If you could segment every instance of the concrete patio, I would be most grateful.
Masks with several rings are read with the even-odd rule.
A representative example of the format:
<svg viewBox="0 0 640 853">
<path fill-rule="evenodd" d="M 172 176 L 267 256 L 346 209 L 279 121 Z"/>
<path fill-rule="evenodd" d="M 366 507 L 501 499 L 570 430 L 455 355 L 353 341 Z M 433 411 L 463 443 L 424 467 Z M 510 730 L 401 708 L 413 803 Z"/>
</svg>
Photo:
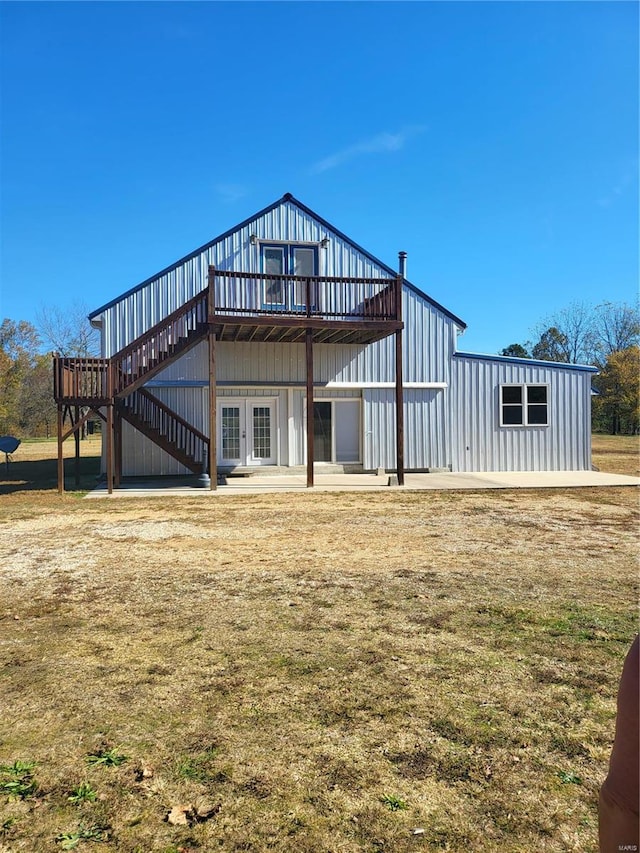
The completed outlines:
<svg viewBox="0 0 640 853">
<path fill-rule="evenodd" d="M 301 475 L 228 477 L 225 485 L 221 485 L 215 490 L 198 487 L 197 478 L 161 478 L 145 480 L 126 480 L 109 496 L 104 482 L 100 484 L 85 497 L 89 499 L 152 496 L 165 497 L 169 496 L 210 497 L 218 498 L 230 495 L 296 492 L 361 491 L 527 489 L 617 487 L 640 487 L 640 478 L 594 471 L 559 471 L 555 472 L 511 472 L 459 473 L 405 473 L 405 485 L 401 487 L 388 484 L 394 475 L 358 474 L 315 474 L 315 486 L 307 490 L 305 477 Z"/>
</svg>

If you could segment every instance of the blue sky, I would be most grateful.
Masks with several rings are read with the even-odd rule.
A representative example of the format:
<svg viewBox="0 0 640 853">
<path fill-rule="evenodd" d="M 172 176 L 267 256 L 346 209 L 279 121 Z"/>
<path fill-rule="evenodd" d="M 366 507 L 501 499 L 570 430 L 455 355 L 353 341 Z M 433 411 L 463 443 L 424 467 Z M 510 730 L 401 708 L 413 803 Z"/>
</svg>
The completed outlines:
<svg viewBox="0 0 640 853">
<path fill-rule="evenodd" d="M 407 277 L 468 324 L 460 349 L 490 353 L 527 338 L 537 321 L 575 301 L 635 301 L 638 290 L 638 4 L 607 2 L 465 2 L 1 3 L 1 317 L 34 321 L 38 308 L 49 305 L 98 307 L 288 192 L 393 267 L 400 249 L 408 251 Z"/>
</svg>

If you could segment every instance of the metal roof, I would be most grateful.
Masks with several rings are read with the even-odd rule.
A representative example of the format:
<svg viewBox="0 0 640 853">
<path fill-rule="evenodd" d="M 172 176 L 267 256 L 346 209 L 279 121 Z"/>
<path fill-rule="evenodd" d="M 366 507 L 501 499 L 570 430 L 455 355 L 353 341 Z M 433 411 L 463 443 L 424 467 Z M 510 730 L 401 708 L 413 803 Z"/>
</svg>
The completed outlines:
<svg viewBox="0 0 640 853">
<path fill-rule="evenodd" d="M 599 368 L 587 365 L 580 365 L 562 362 L 555 362 L 542 360 L 523 358 L 456 351 L 453 357 L 460 358 L 479 359 L 507 363 L 514 363 L 521 364 L 525 366 L 539 366 L 553 368 L 562 368 L 597 373 Z"/>
</svg>

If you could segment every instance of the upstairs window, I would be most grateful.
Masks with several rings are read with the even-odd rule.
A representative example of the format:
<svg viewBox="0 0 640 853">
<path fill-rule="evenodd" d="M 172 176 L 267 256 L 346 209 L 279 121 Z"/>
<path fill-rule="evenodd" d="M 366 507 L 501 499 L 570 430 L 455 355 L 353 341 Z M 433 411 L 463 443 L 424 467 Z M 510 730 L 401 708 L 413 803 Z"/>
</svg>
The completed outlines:
<svg viewBox="0 0 640 853">
<path fill-rule="evenodd" d="M 542 385 L 510 384 L 501 386 L 500 390 L 501 426 L 548 426 L 548 385 Z"/>
</svg>

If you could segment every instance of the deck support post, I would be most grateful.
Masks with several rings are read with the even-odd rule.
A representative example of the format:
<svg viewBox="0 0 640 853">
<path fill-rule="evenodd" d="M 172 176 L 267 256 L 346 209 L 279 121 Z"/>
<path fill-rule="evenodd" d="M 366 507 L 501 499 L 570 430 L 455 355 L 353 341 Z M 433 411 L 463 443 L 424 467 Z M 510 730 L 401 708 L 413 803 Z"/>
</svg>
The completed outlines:
<svg viewBox="0 0 640 853">
<path fill-rule="evenodd" d="M 57 466 L 58 478 L 58 492 L 61 496 L 64 491 L 64 468 L 63 445 L 64 416 L 63 411 L 63 406 L 58 403 L 57 410 L 57 428 L 58 462 Z"/>
<path fill-rule="evenodd" d="M 107 409 L 106 432 L 106 466 L 107 490 L 110 495 L 113 493 L 114 469 L 114 407 L 113 403 L 109 403 L 106 408 Z"/>
<path fill-rule="evenodd" d="M 216 337 L 214 333 L 209 333 L 209 442 L 209 464 L 210 490 L 217 490 L 217 402 L 216 379 Z"/>
<path fill-rule="evenodd" d="M 80 485 L 80 429 L 79 425 L 80 417 L 80 407 L 76 405 L 74 408 L 74 416 L 72 422 L 74 429 L 75 459 L 74 471 L 75 477 L 75 485 L 78 489 Z"/>
<path fill-rule="evenodd" d="M 305 331 L 306 359 L 306 420 L 307 442 L 307 487 L 314 487 L 314 411 L 313 388 L 313 330 L 308 327 Z"/>
<path fill-rule="evenodd" d="M 396 371 L 395 380 L 396 414 L 396 466 L 398 486 L 404 485 L 404 428 L 403 405 L 403 366 L 402 329 L 398 329 L 395 333 L 395 365 Z M 397 321 L 402 321 L 402 299 L 403 277 L 400 273 L 396 278 L 396 317 Z"/>
<path fill-rule="evenodd" d="M 114 483 L 116 488 L 121 487 L 122 471 L 122 424 L 123 420 L 119 406 L 116 406 L 114 412 L 114 441 L 115 463 Z"/>
<path fill-rule="evenodd" d="M 215 312 L 215 269 L 214 265 L 209 265 L 208 270 L 207 318 L 208 326 L 209 374 L 209 464 L 210 490 L 217 490 L 217 403 L 216 380 L 216 335 L 211 330 Z"/>
</svg>

